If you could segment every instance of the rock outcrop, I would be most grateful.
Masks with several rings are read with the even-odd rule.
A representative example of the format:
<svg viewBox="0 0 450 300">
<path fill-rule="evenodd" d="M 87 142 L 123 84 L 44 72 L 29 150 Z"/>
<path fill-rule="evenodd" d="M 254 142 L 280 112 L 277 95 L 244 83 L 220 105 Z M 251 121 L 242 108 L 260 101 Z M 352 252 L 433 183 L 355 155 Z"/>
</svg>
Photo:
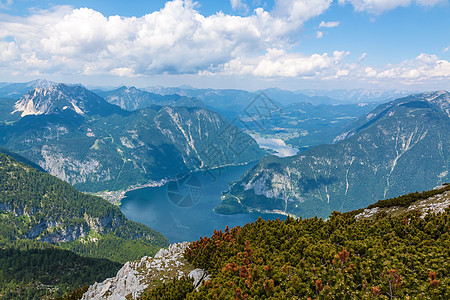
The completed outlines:
<svg viewBox="0 0 450 300">
<path fill-rule="evenodd" d="M 105 281 L 92 285 L 83 296 L 82 300 L 93 299 L 99 299 L 124 300 L 128 298 L 136 299 L 147 289 L 173 279 L 187 276 L 194 279 L 193 285 L 198 288 L 203 280 L 208 280 L 209 276 L 205 270 L 195 268 L 187 262 L 183 255 L 189 243 L 184 242 L 170 245 L 168 248 L 162 249 L 152 258 L 145 256 L 140 260 L 126 263 L 118 272 L 116 277 L 106 279 Z"/>
<path fill-rule="evenodd" d="M 393 216 L 403 215 L 409 212 L 414 211 L 421 213 L 421 218 L 425 218 L 426 214 L 435 214 L 444 213 L 447 208 L 450 208 L 450 191 L 446 191 L 441 194 L 438 194 L 429 198 L 417 201 L 411 204 L 407 207 L 396 206 L 388 207 L 377 207 L 364 209 L 361 213 L 357 214 L 355 217 L 360 220 L 365 219 L 375 219 L 379 214 L 384 213 Z M 445 185 L 441 185 L 433 189 L 440 189 L 445 187 Z"/>
</svg>

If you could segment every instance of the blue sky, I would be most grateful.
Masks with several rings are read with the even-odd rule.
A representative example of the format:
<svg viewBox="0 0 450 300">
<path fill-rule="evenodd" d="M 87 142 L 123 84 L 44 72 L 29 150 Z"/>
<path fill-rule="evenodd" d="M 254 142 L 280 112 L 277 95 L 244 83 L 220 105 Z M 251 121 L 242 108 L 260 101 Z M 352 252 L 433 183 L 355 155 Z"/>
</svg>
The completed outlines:
<svg viewBox="0 0 450 300">
<path fill-rule="evenodd" d="M 294 90 L 304 88 L 373 88 L 390 89 L 395 88 L 415 90 L 450 89 L 450 6 L 448 0 L 283 0 L 270 1 L 256 0 L 206 1 L 175 0 L 169 1 L 88 1 L 52 1 L 0 0 L 0 81 L 25 81 L 38 78 L 95 85 L 133 84 L 138 86 L 161 85 L 167 86 L 187 84 L 200 87 L 258 89 L 268 87 L 277 87 Z"/>
</svg>

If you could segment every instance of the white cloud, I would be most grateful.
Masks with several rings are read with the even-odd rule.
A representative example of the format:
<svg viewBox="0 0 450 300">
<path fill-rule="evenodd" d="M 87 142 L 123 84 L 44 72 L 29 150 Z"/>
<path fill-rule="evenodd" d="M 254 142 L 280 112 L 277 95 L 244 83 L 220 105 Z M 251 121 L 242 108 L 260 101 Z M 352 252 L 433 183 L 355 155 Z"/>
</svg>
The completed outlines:
<svg viewBox="0 0 450 300">
<path fill-rule="evenodd" d="M 366 12 L 377 15 L 389 10 L 402 6 L 403 7 L 409 6 L 411 4 L 411 0 L 339 0 L 339 3 L 342 4 L 348 3 L 352 4 L 355 10 L 361 12 L 365 11 Z"/>
<path fill-rule="evenodd" d="M 0 9 L 4 9 L 9 7 L 13 4 L 13 0 L 9 0 L 3 1 L 5 0 L 0 0 Z"/>
<path fill-rule="evenodd" d="M 0 42 L 0 62 L 6 62 L 11 61 L 17 59 L 18 53 L 18 51 L 16 45 L 12 42 Z"/>
<path fill-rule="evenodd" d="M 363 61 L 366 57 L 367 55 L 366 51 L 365 53 L 362 54 L 358 59 L 359 62 Z"/>
<path fill-rule="evenodd" d="M 331 6 L 332 0 L 276 0 L 276 6 L 274 10 L 274 16 L 286 18 L 292 22 L 302 23 L 310 18 L 315 17 L 322 14 L 326 10 Z"/>
<path fill-rule="evenodd" d="M 340 22 L 338 21 L 331 21 L 329 22 L 321 21 L 320 25 L 319 23 L 319 28 L 331 28 L 339 26 Z"/>
<path fill-rule="evenodd" d="M 289 53 L 280 49 L 270 49 L 265 55 L 254 58 L 241 58 L 235 59 L 224 65 L 221 75 L 250 75 L 263 78 L 278 77 L 315 77 L 328 76 L 330 71 L 335 73 L 332 69 L 339 65 L 348 54 L 348 52 L 336 51 L 331 55 L 327 53 L 321 54 L 314 54 L 310 56 L 306 56 L 296 53 Z"/>
<path fill-rule="evenodd" d="M 25 74 L 35 73 L 42 74 L 80 74 L 91 75 L 112 74 L 122 76 L 132 76 L 162 74 L 195 74 L 201 72 L 220 72 L 224 65 L 238 59 L 260 57 L 273 48 L 288 50 L 300 40 L 299 31 L 307 19 L 321 14 L 328 8 L 332 0 L 278 0 L 272 13 L 258 7 L 251 15 L 245 17 L 228 15 L 221 12 L 205 17 L 196 10 L 196 3 L 190 0 L 173 0 L 166 3 L 164 8 L 139 18 L 114 16 L 106 17 L 97 11 L 87 8 L 74 9 L 69 6 L 59 6 L 49 10 L 39 11 L 29 16 L 24 17 L 0 15 L 0 37 L 2 54 L 0 67 L 4 70 L 8 70 Z M 244 1 L 231 1 L 234 8 L 246 6 Z M 6 37 L 13 38 L 13 42 L 6 42 Z"/>
<path fill-rule="evenodd" d="M 231 4 L 233 10 L 241 10 L 247 12 L 248 12 L 248 8 L 247 4 L 246 4 L 241 0 L 230 0 L 230 4 Z"/>
<path fill-rule="evenodd" d="M 386 11 L 394 9 L 398 7 L 405 7 L 409 6 L 413 3 L 416 3 L 418 5 L 431 7 L 432 6 L 445 3 L 448 3 L 448 0 L 413 0 L 415 1 L 409 0 L 339 0 L 339 3 L 343 5 L 344 4 L 349 3 L 353 6 L 356 11 L 362 12 L 366 12 L 371 14 L 378 15 Z"/>
<path fill-rule="evenodd" d="M 450 50 L 450 46 L 449 46 L 443 49 L 444 54 L 445 53 L 449 51 Z"/>
<path fill-rule="evenodd" d="M 342 69 L 344 70 L 338 70 L 335 77 L 337 78 L 342 77 L 348 76 L 350 73 L 350 71 L 346 69 Z"/>
<path fill-rule="evenodd" d="M 375 77 L 377 74 L 376 70 L 375 70 L 371 67 L 367 67 L 364 69 L 365 77 L 372 78 L 370 77 Z"/>
<path fill-rule="evenodd" d="M 129 18 L 114 16 L 107 18 L 100 13 L 89 8 L 73 9 L 66 6 L 58 7 L 51 11 L 42 11 L 28 17 L 13 17 L 5 15 L 0 15 L 0 41 L 9 35 L 15 38 L 13 44 L 7 47 L 17 49 L 19 59 L 2 63 L 2 69 L 13 68 L 27 72 L 31 72 L 37 69 L 41 72 L 60 72 L 90 74 L 99 74 L 106 73 L 123 74 L 123 68 L 131 69 L 133 74 L 142 75 L 169 73 L 196 73 L 203 70 L 212 70 L 237 57 L 251 53 L 262 53 L 273 47 L 289 48 L 300 37 L 296 34 L 301 24 L 287 20 L 273 17 L 271 13 L 259 8 L 249 17 L 232 16 L 219 13 L 206 17 L 197 12 L 192 1 L 175 0 L 166 3 L 165 8 L 139 18 Z"/>
<path fill-rule="evenodd" d="M 375 68 L 368 66 L 363 66 L 359 64 L 354 64 L 349 76 L 355 82 L 359 81 L 385 87 L 394 88 L 401 86 L 433 86 L 438 89 L 449 89 L 448 82 L 450 82 L 450 62 L 439 58 L 435 55 L 425 54 L 421 54 L 412 59 L 409 59 L 397 64 L 389 64 L 383 67 Z"/>
<path fill-rule="evenodd" d="M 317 31 L 316 33 L 316 37 L 317 39 L 321 39 L 323 36 L 323 32 L 321 31 Z"/>
<path fill-rule="evenodd" d="M 445 78 L 450 79 L 450 62 L 448 61 L 439 59 L 436 55 L 424 54 L 423 53 L 413 59 L 407 60 L 397 65 L 389 66 L 384 70 L 381 71 L 376 74 L 376 78 L 381 79 L 401 79 L 418 81 L 425 80 L 429 80 L 433 78 Z"/>
</svg>

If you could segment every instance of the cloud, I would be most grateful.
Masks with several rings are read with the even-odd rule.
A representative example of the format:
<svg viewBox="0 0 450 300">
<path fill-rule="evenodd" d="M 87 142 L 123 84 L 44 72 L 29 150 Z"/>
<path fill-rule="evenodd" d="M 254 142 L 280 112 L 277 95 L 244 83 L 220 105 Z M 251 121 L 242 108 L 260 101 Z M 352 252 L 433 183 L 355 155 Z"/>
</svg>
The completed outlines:
<svg viewBox="0 0 450 300">
<path fill-rule="evenodd" d="M 320 25 L 319 23 L 319 28 L 331 28 L 339 26 L 340 22 L 339 21 L 335 21 L 329 22 L 321 21 Z"/>
<path fill-rule="evenodd" d="M 13 4 L 13 0 L 0 0 L 0 9 L 4 9 L 8 8 Z"/>
<path fill-rule="evenodd" d="M 344 70 L 338 70 L 335 77 L 337 78 L 342 77 L 348 76 L 350 73 L 350 71 L 346 69 L 342 69 Z"/>
<path fill-rule="evenodd" d="M 342 5 L 349 3 L 354 7 L 355 11 L 362 12 L 366 12 L 375 15 L 379 15 L 387 11 L 400 7 L 405 7 L 409 6 L 414 2 L 411 0 L 339 0 L 339 3 Z M 426 6 L 430 7 L 439 4 L 448 3 L 448 0 L 414 0 L 415 3 L 421 6 Z"/>
<path fill-rule="evenodd" d="M 233 10 L 241 10 L 247 12 L 248 12 L 248 8 L 247 4 L 246 4 L 241 0 L 230 0 L 230 4 L 231 4 Z"/>
<path fill-rule="evenodd" d="M 13 42 L 0 42 L 0 62 L 6 62 L 11 61 L 17 59 L 18 55 L 18 50 L 16 46 Z"/>
<path fill-rule="evenodd" d="M 166 3 L 165 8 L 139 18 L 134 17 L 128 18 L 117 16 L 106 17 L 94 10 L 86 8 L 75 9 L 65 6 L 57 7 L 50 11 L 42 11 L 27 17 L 14 17 L 0 14 L 0 41 L 11 35 L 14 39 L 13 45 L 8 44 L 8 48 L 18 52 L 18 60 L 2 63 L 2 70 L 7 67 L 26 72 L 59 72 L 89 74 L 101 74 L 105 73 L 124 74 L 123 68 L 131 69 L 133 74 L 149 75 L 156 74 L 177 74 L 196 73 L 203 70 L 213 70 L 235 58 L 253 53 L 263 53 L 273 47 L 290 48 L 300 37 L 296 34 L 302 24 L 275 17 L 270 13 L 261 8 L 256 9 L 253 14 L 247 17 L 233 16 L 219 13 L 206 17 L 196 11 L 194 2 L 189 1 L 175 0 Z M 2 49 L 7 46 L 3 41 Z"/>
<path fill-rule="evenodd" d="M 444 78 L 450 79 L 450 62 L 445 60 L 440 59 L 435 55 L 425 54 L 423 53 L 413 59 L 404 61 L 398 65 L 390 66 L 374 75 L 373 77 L 380 79 L 402 79 L 408 81 L 413 81 L 415 82 L 425 80 Z"/>
<path fill-rule="evenodd" d="M 223 75 L 250 75 L 263 78 L 280 77 L 304 77 L 302 78 L 323 76 L 336 66 L 338 66 L 349 53 L 341 51 L 335 51 L 331 56 L 327 53 L 319 54 L 315 54 L 308 56 L 296 53 L 288 53 L 281 49 L 269 49 L 265 55 L 254 58 L 237 58 L 224 65 L 223 71 L 218 74 Z"/>
<path fill-rule="evenodd" d="M 364 60 L 366 58 L 367 54 L 366 52 L 364 53 L 358 58 L 358 62 L 360 62 Z"/>
<path fill-rule="evenodd" d="M 356 11 L 361 12 L 367 12 L 373 14 L 378 15 L 386 11 L 391 10 L 398 7 L 405 7 L 411 5 L 411 0 L 339 0 L 340 5 L 341 4 L 351 3 Z"/>
<path fill-rule="evenodd" d="M 106 17 L 99 12 L 88 8 L 73 9 L 69 6 L 59 6 L 49 10 L 38 11 L 27 17 L 0 15 L 0 34 L 2 69 L 27 74 L 73 74 L 94 75 L 111 74 L 121 76 L 131 76 L 163 74 L 196 74 L 200 72 L 218 72 L 228 63 L 236 59 L 260 57 L 273 48 L 288 50 L 300 41 L 300 31 L 305 21 L 324 12 L 329 6 L 332 0 L 278 0 L 273 11 L 269 12 L 257 7 L 251 15 L 245 17 L 229 15 L 220 12 L 206 17 L 196 10 L 196 3 L 190 0 L 173 0 L 166 3 L 162 9 L 138 18 L 114 16 Z M 234 8 L 245 7 L 245 1 L 230 1 Z M 13 41 L 6 40 L 12 37 Z"/>
<path fill-rule="evenodd" d="M 338 51 L 305 55 L 293 51 L 300 40 L 303 22 L 322 13 L 329 7 L 331 0 L 276 1 L 276 6 L 272 12 L 257 7 L 249 16 L 233 16 L 220 12 L 206 17 L 199 13 L 194 2 L 187 0 L 174 0 L 166 3 L 162 9 L 138 18 L 114 16 L 106 17 L 97 11 L 87 8 L 74 9 L 69 6 L 59 6 L 49 10 L 38 11 L 26 17 L 11 16 L 0 13 L 0 68 L 4 74 L 35 75 L 45 74 L 70 75 L 105 75 L 137 77 L 171 74 L 214 76 L 226 75 L 268 79 L 275 78 L 301 78 L 323 80 L 333 80 L 344 77 L 352 82 L 367 81 L 393 82 L 395 76 L 409 83 L 430 80 L 449 79 L 448 62 L 432 55 L 425 54 L 397 65 L 388 65 L 381 69 L 361 65 L 366 53 L 352 63 L 346 63 L 347 51 Z M 327 28 L 337 26 L 339 22 L 328 22 L 322 21 L 318 27 Z M 316 38 L 323 37 L 323 31 L 316 31 Z"/>
<path fill-rule="evenodd" d="M 302 23 L 310 18 L 315 17 L 320 15 L 330 7 L 332 0 L 275 0 L 276 6 L 274 10 L 274 16 L 279 17 L 285 18 L 291 22 Z"/>
<path fill-rule="evenodd" d="M 443 49 L 444 54 L 445 53 L 449 51 L 450 50 L 450 46 L 449 46 Z"/>
</svg>

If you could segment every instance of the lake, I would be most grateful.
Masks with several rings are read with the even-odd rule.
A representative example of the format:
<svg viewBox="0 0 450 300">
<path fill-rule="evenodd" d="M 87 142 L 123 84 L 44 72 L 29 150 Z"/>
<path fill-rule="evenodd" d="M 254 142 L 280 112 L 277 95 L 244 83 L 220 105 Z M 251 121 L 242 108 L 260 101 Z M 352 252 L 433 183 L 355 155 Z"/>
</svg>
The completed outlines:
<svg viewBox="0 0 450 300">
<path fill-rule="evenodd" d="M 296 155 L 298 153 L 299 149 L 294 148 L 287 145 L 286 144 L 284 140 L 277 138 L 265 138 L 257 134 L 250 134 L 250 135 L 257 143 L 261 148 L 265 149 L 269 149 L 273 151 L 274 151 L 274 155 L 281 157 L 285 157 L 292 156 Z"/>
<path fill-rule="evenodd" d="M 169 239 L 171 243 L 197 240 L 203 236 L 211 236 L 215 229 L 222 230 L 228 225 L 229 227 L 242 226 L 247 223 L 255 221 L 260 216 L 264 219 L 285 219 L 284 215 L 255 213 L 247 214 L 225 215 L 216 214 L 213 210 L 221 201 L 222 192 L 228 189 L 229 183 L 237 180 L 250 168 L 256 164 L 252 163 L 244 166 L 225 167 L 205 172 L 196 172 L 182 176 L 177 180 L 160 187 L 145 188 L 128 192 L 122 201 L 121 210 L 129 219 L 146 225 L 151 228 L 160 232 Z"/>
</svg>

